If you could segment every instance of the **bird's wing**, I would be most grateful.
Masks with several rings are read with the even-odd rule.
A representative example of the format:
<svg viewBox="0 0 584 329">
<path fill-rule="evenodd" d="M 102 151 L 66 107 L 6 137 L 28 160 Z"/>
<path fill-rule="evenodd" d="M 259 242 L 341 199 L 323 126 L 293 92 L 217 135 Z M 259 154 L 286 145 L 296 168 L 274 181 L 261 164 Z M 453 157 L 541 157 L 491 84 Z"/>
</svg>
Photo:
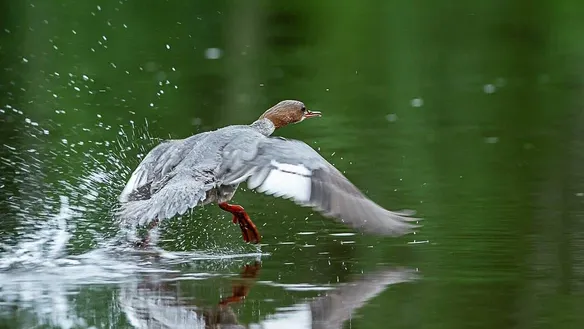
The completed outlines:
<svg viewBox="0 0 584 329">
<path fill-rule="evenodd" d="M 135 225 L 144 225 L 154 220 L 162 220 L 170 218 L 176 215 L 182 215 L 205 200 L 207 192 L 213 188 L 214 184 L 210 182 L 203 176 L 194 175 L 191 172 L 187 173 L 181 172 L 172 174 L 160 189 L 148 199 L 142 200 L 138 200 L 121 203 L 116 212 L 117 217 L 122 221 L 126 223 L 132 223 Z"/>
<path fill-rule="evenodd" d="M 193 146 L 206 134 L 202 133 L 183 140 L 171 140 L 165 141 L 152 149 L 135 169 L 118 198 L 119 202 L 124 202 L 148 199 L 154 191 L 151 190 L 168 178 L 167 176 L 185 157 L 193 148 Z"/>
<path fill-rule="evenodd" d="M 354 281 L 343 284 L 337 289 L 321 297 L 317 298 L 310 303 L 312 322 L 312 329 L 339 329 L 343 327 L 344 322 L 351 318 L 354 312 L 363 306 L 370 300 L 385 290 L 390 285 L 412 281 L 418 278 L 417 272 L 405 269 L 386 269 L 365 275 Z"/>
<path fill-rule="evenodd" d="M 409 217 L 408 214 L 389 211 L 381 207 L 369 199 L 334 167 L 308 145 L 300 141 L 277 138 L 262 138 L 255 143 L 230 149 L 223 154 L 223 163 L 218 177 L 221 184 L 227 185 L 240 183 L 247 180 L 248 187 L 267 194 L 294 200 L 297 204 L 313 208 L 321 212 L 324 216 L 335 218 L 348 225 L 366 232 L 395 236 L 408 233 L 418 226 L 408 223 L 417 219 Z"/>
</svg>

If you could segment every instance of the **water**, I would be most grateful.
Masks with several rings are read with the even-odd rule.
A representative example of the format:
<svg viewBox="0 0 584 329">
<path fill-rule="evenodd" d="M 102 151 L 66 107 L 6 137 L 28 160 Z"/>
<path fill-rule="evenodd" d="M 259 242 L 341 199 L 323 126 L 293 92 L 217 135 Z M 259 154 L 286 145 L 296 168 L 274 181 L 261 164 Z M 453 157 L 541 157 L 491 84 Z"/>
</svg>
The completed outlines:
<svg viewBox="0 0 584 329">
<path fill-rule="evenodd" d="M 281 4 L 253 1 L 164 1 L 63 1 L 55 3 L 28 0 L 4 5 L 0 19 L 0 138 L 0 328 L 202 328 L 218 324 L 233 328 L 581 328 L 584 324 L 584 256 L 584 177 L 580 169 L 584 156 L 581 65 L 584 54 L 581 37 L 584 25 L 576 3 L 565 1 L 516 6 L 505 1 L 469 2 L 446 6 L 436 1 L 355 3 L 332 1 Z M 234 199 L 249 211 L 263 238 L 261 246 L 244 245 L 239 229 L 219 207 L 209 206 L 163 224 L 158 253 L 138 252 L 122 243 L 125 232 L 112 220 L 111 212 L 128 176 L 148 150 L 164 138 L 180 138 L 226 125 L 252 122 L 269 106 L 286 97 L 300 99 L 324 116 L 279 130 L 277 135 L 307 141 L 375 201 L 391 210 L 415 209 L 425 225 L 414 235 L 397 238 L 365 236 L 295 204 L 241 189 Z"/>
</svg>

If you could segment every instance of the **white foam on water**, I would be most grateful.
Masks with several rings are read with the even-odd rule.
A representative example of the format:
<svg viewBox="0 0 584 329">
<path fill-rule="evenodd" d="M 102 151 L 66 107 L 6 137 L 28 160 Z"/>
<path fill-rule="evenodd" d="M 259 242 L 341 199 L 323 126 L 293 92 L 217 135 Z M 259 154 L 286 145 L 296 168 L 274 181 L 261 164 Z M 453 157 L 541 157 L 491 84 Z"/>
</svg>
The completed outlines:
<svg viewBox="0 0 584 329">
<path fill-rule="evenodd" d="M 68 242 L 71 236 L 68 230 L 68 220 L 73 217 L 74 212 L 69 206 L 69 199 L 65 196 L 60 196 L 60 212 L 46 222 L 39 224 L 37 230 L 24 237 L 14 246 L 3 246 L 8 251 L 1 255 L 0 262 L 0 270 L 7 269 L 15 266 L 48 265 L 56 265 L 51 262 L 64 254 Z"/>
<path fill-rule="evenodd" d="M 11 306 L 17 306 L 21 310 L 25 310 L 35 316 L 35 320 L 37 324 L 63 328 L 87 327 L 87 320 L 79 315 L 75 302 L 71 297 L 84 286 L 109 284 L 120 287 L 130 295 L 119 297 L 121 303 L 127 302 L 140 292 L 137 284 L 146 276 L 152 277 L 156 282 L 191 280 L 204 280 L 219 276 L 232 276 L 231 271 L 225 271 L 235 264 L 241 264 L 241 259 L 248 258 L 257 259 L 264 255 L 258 254 L 221 255 L 204 254 L 197 252 L 183 252 L 175 253 L 167 252 L 174 257 L 159 257 L 157 252 L 132 253 L 128 250 L 116 249 L 110 247 L 91 251 L 82 255 L 65 256 L 47 263 L 43 266 L 14 268 L 8 271 L 0 271 L 0 311 L 6 306 L 6 310 L 12 310 Z M 200 271 L 181 274 L 181 264 L 197 265 Z M 154 312 L 159 309 L 151 305 L 150 309 Z M 186 316 L 191 313 L 180 313 Z M 132 315 L 129 311 L 125 315 Z M 130 322 L 134 323 L 130 317 Z"/>
</svg>

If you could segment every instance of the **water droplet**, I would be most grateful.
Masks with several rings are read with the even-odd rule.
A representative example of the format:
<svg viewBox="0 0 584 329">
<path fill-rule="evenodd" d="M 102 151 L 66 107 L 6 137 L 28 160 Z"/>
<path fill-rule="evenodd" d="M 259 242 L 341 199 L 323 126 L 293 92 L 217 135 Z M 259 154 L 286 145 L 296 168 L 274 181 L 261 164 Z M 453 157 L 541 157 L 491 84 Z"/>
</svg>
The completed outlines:
<svg viewBox="0 0 584 329">
<path fill-rule="evenodd" d="M 394 122 L 397 121 L 398 117 L 397 115 L 392 113 L 393 114 L 389 114 L 386 116 L 386 120 L 390 122 Z"/>
<path fill-rule="evenodd" d="M 488 137 L 484 139 L 485 143 L 492 144 L 498 143 L 499 139 L 498 137 L 491 136 L 493 137 Z"/>
<path fill-rule="evenodd" d="M 486 84 L 485 86 L 484 84 L 483 90 L 485 93 L 490 94 L 494 93 L 496 91 L 496 87 L 492 84 Z"/>
<path fill-rule="evenodd" d="M 423 106 L 424 102 L 422 98 L 415 98 L 411 100 L 410 103 L 412 107 L 419 107 Z"/>
<path fill-rule="evenodd" d="M 218 48 L 209 48 L 205 50 L 205 57 L 208 59 L 219 59 L 222 55 L 222 50 Z"/>
</svg>

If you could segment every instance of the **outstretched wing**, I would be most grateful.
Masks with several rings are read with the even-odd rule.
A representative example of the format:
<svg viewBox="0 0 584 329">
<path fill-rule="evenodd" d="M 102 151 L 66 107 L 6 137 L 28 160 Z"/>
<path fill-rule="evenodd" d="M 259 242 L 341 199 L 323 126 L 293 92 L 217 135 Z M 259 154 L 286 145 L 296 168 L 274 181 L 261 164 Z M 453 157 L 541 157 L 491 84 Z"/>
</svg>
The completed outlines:
<svg viewBox="0 0 584 329">
<path fill-rule="evenodd" d="M 151 150 L 133 172 L 126 185 L 117 199 L 121 202 L 125 202 L 139 200 L 148 199 L 160 183 L 167 179 L 166 175 L 170 174 L 179 163 L 184 160 L 188 152 L 192 150 L 194 145 L 204 137 L 207 133 L 202 133 L 185 139 L 177 140 L 167 140 L 158 145 Z"/>
<path fill-rule="evenodd" d="M 213 183 L 206 182 L 202 177 L 195 178 L 194 176 L 188 173 L 180 173 L 173 176 L 155 193 L 148 199 L 131 201 L 122 203 L 117 210 L 116 214 L 123 222 L 130 223 L 137 225 L 144 225 L 154 220 L 162 220 L 170 218 L 176 215 L 182 215 L 205 200 L 207 191 L 213 188 Z"/>
<path fill-rule="evenodd" d="M 169 140 L 158 145 L 150 151 L 134 171 L 119 197 L 120 204 L 116 211 L 116 215 L 121 221 L 138 225 L 143 225 L 155 219 L 162 220 L 172 217 L 177 214 L 182 215 L 189 209 L 194 207 L 204 201 L 206 194 L 213 186 L 214 180 L 208 172 L 192 170 L 180 169 L 181 162 L 188 158 L 188 153 L 192 151 L 197 143 L 201 142 L 206 133 L 202 133 L 182 140 Z"/>
<path fill-rule="evenodd" d="M 405 214 L 389 211 L 381 207 L 369 199 L 335 168 L 308 145 L 300 141 L 277 138 L 266 138 L 260 140 L 255 144 L 232 149 L 224 155 L 224 159 L 219 178 L 222 184 L 236 184 L 247 180 L 248 187 L 267 194 L 294 200 L 297 204 L 314 208 L 326 216 L 335 218 L 348 225 L 366 232 L 394 236 L 408 233 L 418 226 L 407 222 L 418 220 Z"/>
</svg>

